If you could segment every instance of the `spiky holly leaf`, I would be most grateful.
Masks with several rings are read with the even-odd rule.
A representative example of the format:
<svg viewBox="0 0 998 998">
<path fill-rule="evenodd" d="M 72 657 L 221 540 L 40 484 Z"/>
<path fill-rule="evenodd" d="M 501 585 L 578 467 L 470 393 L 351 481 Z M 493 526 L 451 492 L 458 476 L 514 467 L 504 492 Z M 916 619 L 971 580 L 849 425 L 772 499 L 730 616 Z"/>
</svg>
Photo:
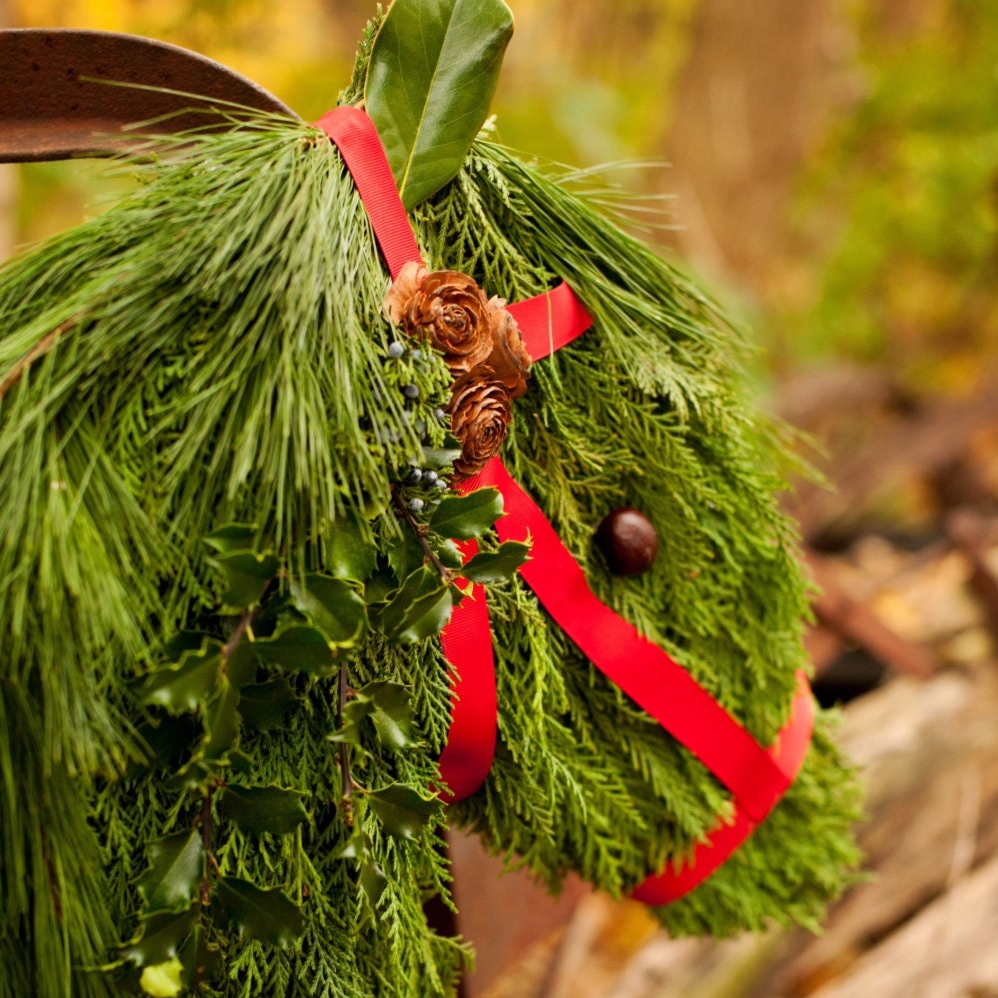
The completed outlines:
<svg viewBox="0 0 998 998">
<path fill-rule="evenodd" d="M 184 831 L 155 840 L 148 845 L 150 868 L 141 875 L 136 885 L 145 905 L 145 915 L 153 915 L 166 912 L 180 912 L 189 908 L 195 897 L 200 883 L 204 875 L 205 859 L 205 850 L 200 834 L 195 831 Z"/>
<path fill-rule="evenodd" d="M 293 944 L 304 930 L 304 918 L 300 909 L 279 889 L 262 890 L 246 880 L 232 877 L 222 877 L 217 883 L 218 899 L 232 926 L 245 938 L 285 948 Z"/>
<path fill-rule="evenodd" d="M 323 676 L 331 674 L 337 667 L 332 648 L 324 633 L 313 626 L 293 624 L 270 638 L 254 641 L 254 648 L 259 659 L 266 664 L 280 667 L 289 671 L 301 671 L 310 675 Z"/>
<path fill-rule="evenodd" d="M 277 835 L 290 834 L 307 819 L 307 813 L 302 802 L 302 793 L 271 786 L 265 787 L 245 787 L 228 785 L 219 796 L 219 812 L 234 822 L 241 830 L 252 834 L 271 833 Z"/>
<path fill-rule="evenodd" d="M 343 709 L 343 723 L 340 729 L 329 737 L 331 741 L 359 745 L 361 741 L 360 724 L 366 719 L 370 719 L 380 740 L 385 747 L 396 750 L 410 747 L 415 744 L 414 736 L 413 715 L 409 691 L 403 686 L 389 681 L 376 681 L 365 685 Z"/>
<path fill-rule="evenodd" d="M 260 600 L 268 584 L 277 574 L 281 566 L 280 558 L 269 554 L 262 555 L 251 551 L 238 550 L 220 555 L 213 562 L 226 576 L 227 588 L 222 597 L 222 602 L 225 607 L 235 609 L 244 609 L 256 605 Z"/>
<path fill-rule="evenodd" d="M 164 913 L 144 919 L 134 939 L 121 949 L 120 954 L 122 958 L 139 966 L 152 966 L 164 963 L 176 957 L 184 940 L 188 938 L 196 921 L 196 914 L 192 909 L 179 913 Z"/>
<path fill-rule="evenodd" d="M 462 576 L 472 582 L 487 583 L 497 582 L 512 575 L 518 568 L 528 560 L 531 548 L 530 544 L 520 542 L 510 541 L 503 543 L 496 552 L 482 552 L 474 556 L 461 569 Z"/>
<path fill-rule="evenodd" d="M 223 675 L 219 682 L 219 688 L 205 706 L 204 717 L 205 737 L 202 750 L 205 760 L 220 760 L 238 741 L 240 732 L 240 716 L 239 709 L 240 695 L 238 687 Z"/>
<path fill-rule="evenodd" d="M 429 525 L 433 531 L 443 537 L 465 540 L 480 536 L 490 529 L 503 512 L 503 497 L 496 488 L 482 488 L 461 496 L 449 496 L 442 499 L 432 512 Z"/>
<path fill-rule="evenodd" d="M 430 820 L 443 806 L 438 798 L 428 800 L 424 798 L 412 787 L 396 783 L 380 790 L 367 792 L 366 797 L 371 807 L 380 820 L 389 834 L 408 839 L 417 839 Z"/>
<path fill-rule="evenodd" d="M 244 686 L 241 691 L 239 707 L 246 728 L 255 731 L 267 731 L 280 724 L 287 712 L 300 699 L 286 679 L 279 678 L 268 682 Z"/>
<path fill-rule="evenodd" d="M 336 520 L 330 529 L 326 540 L 325 569 L 336 578 L 364 582 L 375 568 L 375 549 L 366 537 L 363 528 L 353 517 L 347 516 Z"/>
<path fill-rule="evenodd" d="M 513 30 L 513 14 L 502 0 L 395 0 L 383 21 L 373 47 L 365 91 L 366 105 L 384 144 L 404 204 L 411 209 L 449 182 L 460 170 L 471 145 L 486 118 L 499 76 L 502 58 Z"/>
<path fill-rule="evenodd" d="M 362 597 L 344 580 L 317 573 L 312 573 L 305 576 L 304 584 L 292 582 L 291 591 L 295 607 L 309 618 L 312 623 L 324 633 L 328 641 L 338 647 L 352 647 L 366 632 L 368 627 L 366 605 Z"/>
<path fill-rule="evenodd" d="M 223 554 L 235 551 L 248 550 L 253 547 L 255 536 L 257 530 L 256 525 L 233 523 L 224 526 L 205 536 L 204 541 L 216 551 Z"/>
<path fill-rule="evenodd" d="M 157 670 L 146 678 L 141 689 L 141 702 L 146 705 L 162 706 L 172 713 L 177 714 L 195 711 L 217 685 L 222 658 L 222 644 L 216 640 L 208 638 L 198 650 L 183 652 L 176 664 Z"/>
</svg>

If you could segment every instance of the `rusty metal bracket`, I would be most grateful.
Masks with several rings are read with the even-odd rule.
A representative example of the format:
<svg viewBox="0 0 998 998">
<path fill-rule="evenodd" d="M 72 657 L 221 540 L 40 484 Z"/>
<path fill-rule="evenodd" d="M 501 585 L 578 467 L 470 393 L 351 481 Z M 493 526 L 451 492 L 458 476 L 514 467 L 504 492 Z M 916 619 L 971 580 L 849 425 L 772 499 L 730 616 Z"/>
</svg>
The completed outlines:
<svg viewBox="0 0 998 998">
<path fill-rule="evenodd" d="M 231 104 L 297 118 L 293 111 L 264 89 L 221 64 L 180 47 L 137 36 L 110 32 L 68 29 L 13 29 L 0 31 L 0 162 L 24 162 L 106 155 L 120 150 L 143 129 L 124 131 L 125 127 L 154 121 L 147 129 L 162 135 L 205 126 L 203 111 L 214 106 L 232 110 Z"/>
</svg>

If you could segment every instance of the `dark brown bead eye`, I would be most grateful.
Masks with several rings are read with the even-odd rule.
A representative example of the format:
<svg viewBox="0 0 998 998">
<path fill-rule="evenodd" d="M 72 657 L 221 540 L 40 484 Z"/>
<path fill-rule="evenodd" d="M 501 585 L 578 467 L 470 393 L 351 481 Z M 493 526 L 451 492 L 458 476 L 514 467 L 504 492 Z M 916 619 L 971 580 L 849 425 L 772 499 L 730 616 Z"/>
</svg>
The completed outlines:
<svg viewBox="0 0 998 998">
<path fill-rule="evenodd" d="M 635 575 L 647 571 L 653 564 L 658 552 L 658 539 L 656 531 L 649 519 L 638 510 L 628 507 L 623 507 L 609 513 L 601 522 L 596 530 L 595 539 L 611 570 L 618 575 Z"/>
</svg>

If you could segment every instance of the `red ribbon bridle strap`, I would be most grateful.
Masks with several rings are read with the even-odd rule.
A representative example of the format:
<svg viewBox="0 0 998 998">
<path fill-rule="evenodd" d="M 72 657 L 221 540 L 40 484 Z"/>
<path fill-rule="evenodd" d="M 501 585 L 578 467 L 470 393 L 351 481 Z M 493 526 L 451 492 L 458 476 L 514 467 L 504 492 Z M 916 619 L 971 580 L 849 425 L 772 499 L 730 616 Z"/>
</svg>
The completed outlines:
<svg viewBox="0 0 998 998">
<path fill-rule="evenodd" d="M 495 526 L 501 540 L 531 541 L 531 557 L 519 570 L 548 612 L 592 663 L 686 747 L 691 750 L 731 792 L 752 821 L 761 821 L 790 784 L 788 778 L 771 756 L 691 675 L 662 649 L 640 635 L 636 628 L 599 600 L 592 591 L 581 567 L 565 546 L 544 513 L 496 457 L 474 479 L 465 484 L 467 489 L 495 486 L 503 496 L 505 514 Z"/>
</svg>

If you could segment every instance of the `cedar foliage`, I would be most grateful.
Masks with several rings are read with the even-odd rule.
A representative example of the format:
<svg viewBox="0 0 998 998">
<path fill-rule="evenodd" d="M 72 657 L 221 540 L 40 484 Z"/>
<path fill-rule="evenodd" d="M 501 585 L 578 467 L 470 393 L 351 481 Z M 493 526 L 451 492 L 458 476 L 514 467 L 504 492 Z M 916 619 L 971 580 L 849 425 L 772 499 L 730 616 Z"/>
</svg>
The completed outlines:
<svg viewBox="0 0 998 998">
<path fill-rule="evenodd" d="M 430 799 L 448 723 L 449 685 L 434 617 L 391 623 L 411 580 L 443 602 L 455 597 L 432 580 L 413 527 L 430 522 L 441 491 L 405 484 L 412 464 L 446 463 L 447 370 L 424 348 L 393 359 L 387 350 L 397 335 L 380 313 L 388 284 L 366 216 L 337 150 L 309 126 L 252 114 L 231 130 L 173 137 L 123 163 L 142 186 L 104 215 L 43 245 L 0 271 L 0 794 L 0 995 L 101 997 L 184 986 L 214 996 L 452 995 L 466 949 L 428 928 L 421 906 L 427 892 L 448 898 L 448 871 L 436 839 L 447 818 L 474 829 L 554 888 L 571 869 L 616 894 L 684 854 L 728 812 L 727 794 L 698 762 L 587 663 L 516 576 L 489 586 L 500 705 L 498 754 L 485 787 L 447 813 Z M 413 213 L 429 265 L 467 271 L 489 292 L 515 301 L 567 278 L 596 319 L 588 334 L 536 366 L 504 453 L 512 471 L 544 508 L 600 597 L 677 658 L 763 743 L 784 723 L 802 657 L 799 622 L 807 604 L 792 528 L 773 506 L 784 454 L 782 432 L 746 407 L 737 371 L 743 345 L 702 294 L 598 211 L 603 192 L 535 168 L 483 137 L 454 181 Z M 821 718 L 802 774 L 767 822 L 714 877 L 660 915 L 672 931 L 727 934 L 773 921 L 811 925 L 851 875 L 856 791 Z M 653 571 L 633 580 L 612 577 L 590 542 L 593 527 L 608 510 L 637 504 L 655 521 L 663 545 Z M 362 619 L 320 667 L 287 658 L 282 639 L 324 625 L 300 595 L 322 582 Z M 389 718 L 406 729 L 395 747 L 343 697 L 386 681 L 409 697 Z M 284 824 L 237 809 L 238 791 L 279 801 Z"/>
</svg>

